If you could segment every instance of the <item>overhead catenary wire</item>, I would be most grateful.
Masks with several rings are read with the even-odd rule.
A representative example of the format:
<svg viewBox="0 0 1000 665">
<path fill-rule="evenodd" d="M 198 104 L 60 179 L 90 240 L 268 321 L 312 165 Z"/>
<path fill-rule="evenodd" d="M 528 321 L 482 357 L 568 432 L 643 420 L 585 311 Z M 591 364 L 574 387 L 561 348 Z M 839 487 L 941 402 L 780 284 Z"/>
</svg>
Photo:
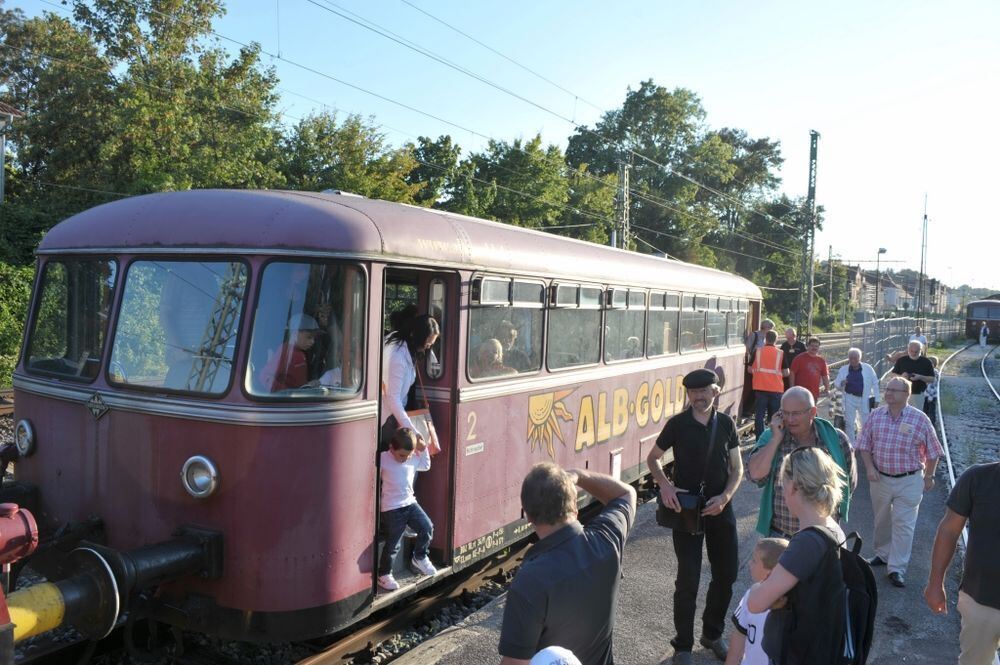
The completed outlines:
<svg viewBox="0 0 1000 665">
<path fill-rule="evenodd" d="M 311 67 L 284 57 L 277 53 L 271 53 L 259 47 L 261 53 L 280 61 L 375 97 L 469 133 L 487 139 L 496 140 L 486 134 L 450 121 L 433 114 L 359 86 Z M 664 169 L 713 193 L 722 197 L 728 196 L 708 187 L 689 177 L 679 173 L 667 166 L 634 150 L 629 149 L 631 154 Z M 600 138 L 606 143 L 611 144 L 611 141 L 594 130 L 578 125 L 574 121 L 544 107 L 533 103 L 529 100 L 524 100 L 570 123 L 579 130 L 589 132 Z M 691 214 L 660 202 L 655 201 L 649 197 L 630 189 L 637 197 L 664 207 L 678 214 Z M 218 38 L 245 48 L 250 48 L 249 44 L 222 34 L 214 30 L 210 30 L 211 34 Z M 379 34 L 377 29 L 372 28 L 331 9 L 319 5 L 313 0 L 306 0 L 312 4 L 318 6 Z M 762 258 L 709 244 L 701 243 L 708 247 L 742 255 L 771 263 L 778 263 Z M 449 66 L 481 80 L 487 84 L 502 89 L 491 82 L 452 63 L 443 62 Z M 150 7 L 150 11 L 174 21 L 182 22 L 184 20 Z M 580 171 L 585 176 L 596 180 L 607 186 L 613 186 L 585 171 Z M 498 187 L 519 195 L 532 196 L 520 191 L 503 186 Z M 420 52 L 418 47 L 408 45 L 387 35 L 382 35 L 388 38 L 398 42 L 407 47 Z M 666 232 L 654 231 L 668 237 L 680 238 Z M 41 1 L 61 9 L 58 5 L 47 0 Z M 728 197 L 739 205 L 746 207 L 744 203 Z M 427 57 L 435 58 L 434 55 L 425 53 Z M 517 97 L 522 97 L 514 93 L 510 93 Z M 782 251 L 791 252 L 791 250 L 785 249 Z M 777 223 L 786 226 L 781 221 Z M 235 111 L 239 109 L 229 109 Z"/>
</svg>

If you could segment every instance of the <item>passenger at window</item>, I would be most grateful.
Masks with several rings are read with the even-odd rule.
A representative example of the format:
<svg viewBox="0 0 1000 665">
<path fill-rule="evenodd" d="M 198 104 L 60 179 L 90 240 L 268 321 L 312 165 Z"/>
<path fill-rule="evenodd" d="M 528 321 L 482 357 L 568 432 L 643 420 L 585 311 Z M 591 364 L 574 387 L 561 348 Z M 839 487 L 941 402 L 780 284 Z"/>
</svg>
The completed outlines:
<svg viewBox="0 0 1000 665">
<path fill-rule="evenodd" d="M 286 340 L 270 358 L 259 376 L 260 384 L 269 388 L 272 393 L 304 386 L 309 381 L 307 352 L 313 347 L 320 328 L 314 318 L 305 314 L 295 314 L 290 319 L 287 328 Z"/>
<path fill-rule="evenodd" d="M 533 366 L 527 354 L 519 348 L 515 347 L 519 334 L 518 330 L 509 320 L 502 320 L 496 326 L 494 332 L 494 338 L 499 341 L 502 346 L 503 364 L 519 372 L 533 369 Z"/>
<path fill-rule="evenodd" d="M 630 359 L 642 357 L 642 351 L 640 345 L 640 339 L 636 336 L 629 336 L 626 342 L 625 358 Z"/>
<path fill-rule="evenodd" d="M 510 367 L 505 366 L 503 348 L 501 342 L 496 339 L 489 339 L 478 346 L 471 372 L 473 378 L 484 378 L 517 374 L 517 370 Z"/>
<path fill-rule="evenodd" d="M 437 321 L 429 315 L 413 316 L 417 309 L 409 307 L 392 317 L 393 330 L 387 337 L 383 352 L 384 407 L 381 440 L 385 446 L 399 426 L 417 430 L 405 410 L 410 389 L 417 380 L 416 360 L 425 357 L 441 333 Z M 423 438 L 418 434 L 418 442 L 423 445 Z"/>
</svg>

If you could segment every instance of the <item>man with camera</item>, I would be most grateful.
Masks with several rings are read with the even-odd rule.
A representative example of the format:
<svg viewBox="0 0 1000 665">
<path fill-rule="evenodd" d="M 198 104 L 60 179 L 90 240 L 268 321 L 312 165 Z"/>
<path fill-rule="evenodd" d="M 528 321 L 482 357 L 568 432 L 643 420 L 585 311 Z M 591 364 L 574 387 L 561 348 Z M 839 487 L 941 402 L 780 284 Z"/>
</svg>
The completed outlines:
<svg viewBox="0 0 1000 665">
<path fill-rule="evenodd" d="M 687 665 L 692 662 L 695 612 L 701 570 L 703 542 L 707 549 L 712 575 L 707 594 L 700 643 L 722 661 L 727 657 L 728 645 L 723 635 L 728 608 L 738 571 L 738 542 L 735 517 L 730 502 L 735 494 L 743 473 L 738 437 L 733 418 L 714 409 L 715 400 L 720 392 L 717 373 L 707 368 L 689 372 L 683 379 L 689 403 L 687 409 L 669 419 L 647 457 L 647 464 L 659 488 L 658 523 L 672 527 L 672 541 L 677 560 L 677 571 L 673 601 L 675 636 L 672 640 L 674 665 Z M 668 449 L 673 452 L 673 469 L 668 480 L 659 460 Z"/>
</svg>

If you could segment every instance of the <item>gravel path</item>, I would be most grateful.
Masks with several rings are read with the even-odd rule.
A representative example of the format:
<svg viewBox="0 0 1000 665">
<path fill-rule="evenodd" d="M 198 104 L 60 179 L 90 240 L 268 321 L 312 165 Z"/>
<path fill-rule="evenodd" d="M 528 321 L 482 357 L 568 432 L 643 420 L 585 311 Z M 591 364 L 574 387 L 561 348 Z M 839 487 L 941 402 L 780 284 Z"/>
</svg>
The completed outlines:
<svg viewBox="0 0 1000 665">
<path fill-rule="evenodd" d="M 980 371 L 980 362 L 985 352 L 976 345 L 954 357 L 946 366 L 943 379 L 942 413 L 947 430 L 956 477 L 969 465 L 1000 460 L 1000 404 L 987 386 Z M 993 354 L 986 364 L 986 371 L 995 385 L 1000 383 L 1000 364 Z"/>
</svg>

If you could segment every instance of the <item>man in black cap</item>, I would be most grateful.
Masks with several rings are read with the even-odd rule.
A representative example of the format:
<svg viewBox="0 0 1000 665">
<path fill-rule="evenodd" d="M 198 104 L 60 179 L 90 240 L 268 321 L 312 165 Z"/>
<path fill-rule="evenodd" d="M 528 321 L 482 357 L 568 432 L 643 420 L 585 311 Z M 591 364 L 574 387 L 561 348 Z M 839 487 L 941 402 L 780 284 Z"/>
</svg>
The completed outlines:
<svg viewBox="0 0 1000 665">
<path fill-rule="evenodd" d="M 673 599 L 675 636 L 671 641 L 674 665 L 691 664 L 694 642 L 694 622 L 702 558 L 702 543 L 706 544 L 712 576 L 707 593 L 700 644 L 712 651 L 719 660 L 726 660 L 728 644 L 723 635 L 727 613 L 738 571 L 738 543 L 735 518 L 730 502 L 742 480 L 743 468 L 736 426 L 731 417 L 716 410 L 714 404 L 720 390 L 716 373 L 706 368 L 689 372 L 683 379 L 689 402 L 687 409 L 669 419 L 647 457 L 647 464 L 659 488 L 661 500 L 668 509 L 680 511 L 678 492 L 701 493 L 705 498 L 703 533 L 687 533 L 674 529 L 672 533 L 673 546 L 677 559 L 677 574 Z M 659 460 L 667 450 L 673 450 L 673 478 L 667 479 Z"/>
</svg>

